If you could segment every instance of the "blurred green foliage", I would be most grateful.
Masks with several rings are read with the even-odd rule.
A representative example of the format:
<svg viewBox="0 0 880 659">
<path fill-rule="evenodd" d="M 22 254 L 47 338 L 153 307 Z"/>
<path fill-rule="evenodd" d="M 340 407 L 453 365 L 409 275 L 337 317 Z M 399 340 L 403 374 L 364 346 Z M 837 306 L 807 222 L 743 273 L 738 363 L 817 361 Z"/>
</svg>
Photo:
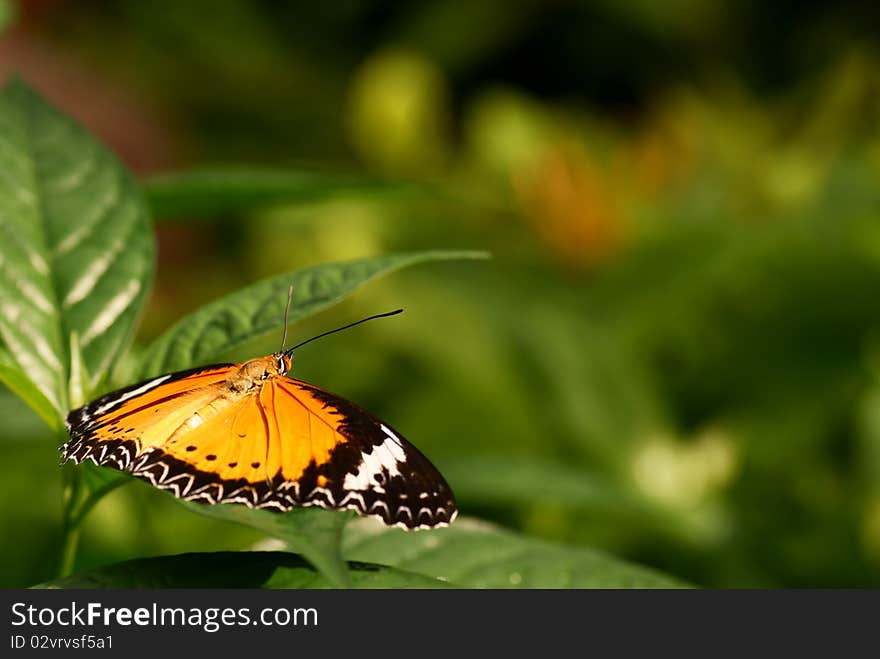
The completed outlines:
<svg viewBox="0 0 880 659">
<path fill-rule="evenodd" d="M 220 209 L 206 217 L 160 216 L 157 282 L 141 327 L 140 347 L 199 305 L 257 279 L 296 267 L 402 250 L 452 247 L 490 250 L 492 262 L 413 271 L 370 288 L 343 305 L 293 328 L 301 336 L 395 305 L 408 308 L 402 320 L 328 338 L 298 356 L 297 376 L 345 394 L 399 427 L 445 472 L 464 511 L 543 538 L 597 547 L 705 586 L 880 586 L 880 123 L 876 9 L 860 3 L 742 3 L 730 1 L 509 3 L 497 1 L 282 3 L 225 0 L 211 4 L 160 2 L 57 2 L 18 6 L 12 36 L 48 43 L 109 87 L 133 93 L 151 122 L 134 153 L 150 152 L 157 131 L 168 143 L 150 174 L 197 165 L 298 164 L 333 173 L 361 172 L 417 186 L 279 201 L 271 207 Z M 39 421 L 18 400 L 4 393 L 0 452 L 1 584 L 26 585 L 54 578 L 60 501 L 56 447 L 45 441 Z M 137 482 L 104 499 L 85 523 L 79 563 L 83 569 L 146 555 L 248 548 L 263 535 L 192 514 Z M 246 345 L 229 357 L 242 358 L 275 348 L 275 338 Z M 96 105 L 86 88 L 69 103 Z"/>
</svg>

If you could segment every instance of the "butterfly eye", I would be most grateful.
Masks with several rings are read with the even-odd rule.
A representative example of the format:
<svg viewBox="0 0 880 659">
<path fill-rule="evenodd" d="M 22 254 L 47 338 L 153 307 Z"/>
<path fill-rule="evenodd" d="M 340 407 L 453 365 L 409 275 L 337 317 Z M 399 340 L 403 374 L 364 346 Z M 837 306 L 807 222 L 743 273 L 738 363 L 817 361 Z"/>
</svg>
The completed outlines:
<svg viewBox="0 0 880 659">
<path fill-rule="evenodd" d="M 284 355 L 280 355 L 278 359 L 277 365 L 279 373 L 285 373 L 286 371 L 286 366 L 285 359 Z"/>
</svg>

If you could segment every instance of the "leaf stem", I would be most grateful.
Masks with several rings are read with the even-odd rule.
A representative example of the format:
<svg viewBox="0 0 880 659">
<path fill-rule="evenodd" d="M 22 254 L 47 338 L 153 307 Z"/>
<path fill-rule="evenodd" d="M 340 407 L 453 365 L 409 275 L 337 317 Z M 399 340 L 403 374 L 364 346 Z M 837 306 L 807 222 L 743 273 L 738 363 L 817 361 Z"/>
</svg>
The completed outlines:
<svg viewBox="0 0 880 659">
<path fill-rule="evenodd" d="M 104 484 L 95 490 L 90 490 L 86 496 L 75 510 L 71 520 L 73 526 L 78 527 L 84 518 L 99 501 L 111 491 L 128 482 L 126 478 L 119 478 Z"/>
<path fill-rule="evenodd" d="M 84 469 L 68 465 L 65 470 L 65 485 L 63 493 L 62 526 L 62 545 L 59 572 L 59 577 L 68 576 L 72 573 L 75 563 L 81 524 L 85 517 L 99 501 L 111 491 L 129 481 L 124 478 L 118 478 L 98 484 L 95 480 L 87 478 Z"/>
<path fill-rule="evenodd" d="M 62 493 L 62 536 L 60 562 L 58 572 L 60 577 L 68 576 L 72 573 L 75 563 L 79 537 L 79 523 L 81 516 L 76 514 L 77 503 L 80 498 L 83 487 L 81 472 L 72 465 L 66 465 L 64 471 L 64 485 Z"/>
</svg>

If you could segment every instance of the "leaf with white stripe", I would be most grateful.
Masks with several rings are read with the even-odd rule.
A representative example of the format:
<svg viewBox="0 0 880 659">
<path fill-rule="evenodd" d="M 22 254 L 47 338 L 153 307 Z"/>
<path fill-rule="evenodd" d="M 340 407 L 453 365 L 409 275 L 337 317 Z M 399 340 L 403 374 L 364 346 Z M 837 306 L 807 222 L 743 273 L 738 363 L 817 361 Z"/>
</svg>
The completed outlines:
<svg viewBox="0 0 880 659">
<path fill-rule="evenodd" d="M 21 82 L 12 81 L 0 93 L 0 338 L 12 361 L 61 416 L 95 390 L 107 374 L 131 335 L 153 273 L 155 249 L 146 207 L 128 174 L 110 153 L 97 144 L 85 130 L 46 103 Z M 71 347 L 78 349 L 75 363 L 71 364 Z M 71 375 L 77 380 L 71 397 Z"/>
<path fill-rule="evenodd" d="M 57 415 L 51 404 L 34 384 L 14 363 L 8 353 L 0 348 L 0 382 L 29 406 L 49 427 L 53 431 L 60 431 L 63 427 L 61 420 Z"/>
</svg>

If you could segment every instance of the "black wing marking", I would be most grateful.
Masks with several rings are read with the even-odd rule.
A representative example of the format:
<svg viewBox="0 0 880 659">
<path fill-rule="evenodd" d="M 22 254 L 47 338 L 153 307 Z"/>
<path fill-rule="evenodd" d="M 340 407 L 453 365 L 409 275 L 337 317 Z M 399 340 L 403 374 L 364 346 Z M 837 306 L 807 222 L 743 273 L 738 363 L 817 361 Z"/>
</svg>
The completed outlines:
<svg viewBox="0 0 880 659">
<path fill-rule="evenodd" d="M 300 493 L 317 505 L 333 508 L 350 508 L 363 514 L 378 516 L 387 524 L 412 529 L 429 528 L 449 524 L 457 515 L 455 497 L 450 487 L 435 466 L 415 447 L 390 426 L 355 404 L 341 397 L 302 381 L 286 378 L 286 383 L 320 401 L 329 413 L 337 416 L 336 430 L 349 440 L 336 446 L 325 463 L 318 465 L 311 463 L 300 479 Z"/>
</svg>

